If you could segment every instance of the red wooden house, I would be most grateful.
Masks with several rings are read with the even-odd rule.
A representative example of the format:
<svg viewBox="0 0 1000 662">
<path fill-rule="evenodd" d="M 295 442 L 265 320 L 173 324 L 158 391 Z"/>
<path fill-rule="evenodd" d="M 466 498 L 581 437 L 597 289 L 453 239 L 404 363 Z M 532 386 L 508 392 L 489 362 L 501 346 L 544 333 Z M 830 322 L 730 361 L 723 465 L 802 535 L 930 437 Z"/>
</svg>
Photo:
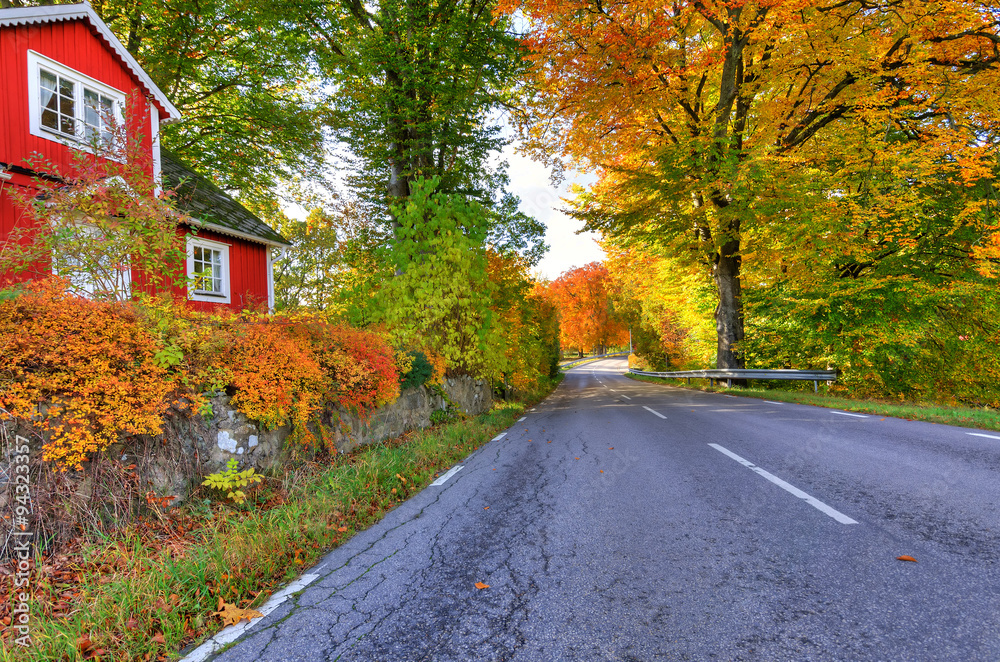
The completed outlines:
<svg viewBox="0 0 1000 662">
<path fill-rule="evenodd" d="M 63 172 L 70 170 L 75 152 L 112 133 L 114 121 L 124 126 L 128 135 L 140 142 L 138 152 L 149 156 L 143 168 L 165 187 L 177 191 L 176 205 L 196 221 L 196 227 L 179 228 L 187 237 L 187 297 L 196 308 L 210 308 L 221 305 L 236 308 L 265 303 L 273 307 L 272 250 L 288 247 L 287 241 L 225 193 L 159 147 L 159 125 L 182 119 L 179 112 L 87 3 L 6 9 L 0 10 L 0 228 L 0 244 L 23 219 L 11 193 L 12 187 L 33 190 L 40 174 L 31 170 L 29 157 L 39 156 Z M 132 282 L 141 283 L 141 275 L 133 272 Z"/>
</svg>

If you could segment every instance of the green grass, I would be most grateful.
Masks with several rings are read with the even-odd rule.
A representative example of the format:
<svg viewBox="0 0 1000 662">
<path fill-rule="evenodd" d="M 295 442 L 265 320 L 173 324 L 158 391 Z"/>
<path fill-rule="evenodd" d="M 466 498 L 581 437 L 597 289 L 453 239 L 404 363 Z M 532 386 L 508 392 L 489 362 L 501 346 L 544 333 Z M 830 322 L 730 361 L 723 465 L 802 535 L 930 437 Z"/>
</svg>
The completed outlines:
<svg viewBox="0 0 1000 662">
<path fill-rule="evenodd" d="M 671 385 L 677 387 L 785 402 L 812 405 L 855 412 L 951 425 L 1000 431 L 1000 411 L 986 408 L 955 407 L 930 404 L 905 402 L 901 403 L 864 399 L 858 399 L 826 393 L 818 393 L 781 389 L 768 389 L 757 387 L 738 387 L 728 388 L 721 386 L 710 387 L 693 383 L 689 386 L 684 380 L 633 375 L 626 375 L 632 379 L 645 382 Z"/>
<path fill-rule="evenodd" d="M 173 658 L 182 646 L 201 640 L 222 627 L 216 613 L 221 599 L 241 607 L 259 606 L 275 591 L 357 531 L 373 525 L 400 502 L 429 484 L 436 476 L 488 441 L 496 432 L 510 426 L 524 412 L 524 404 L 499 402 L 489 414 L 406 435 L 401 439 L 366 447 L 327 466 L 314 465 L 269 479 L 243 506 L 222 505 L 193 497 L 186 517 L 179 518 L 181 530 L 174 538 L 154 537 L 134 529 L 91 540 L 83 547 L 74 566 L 78 579 L 54 588 L 43 572 L 31 594 L 48 596 L 48 600 L 31 602 L 31 648 L 21 648 L 6 638 L 0 651 L 3 660 L 78 660 L 99 651 L 102 660 L 152 660 Z M 53 611 L 53 600 L 70 601 L 69 608 Z M 184 532 L 184 522 L 199 522 Z M 279 494 L 278 505 L 265 507 Z"/>
</svg>

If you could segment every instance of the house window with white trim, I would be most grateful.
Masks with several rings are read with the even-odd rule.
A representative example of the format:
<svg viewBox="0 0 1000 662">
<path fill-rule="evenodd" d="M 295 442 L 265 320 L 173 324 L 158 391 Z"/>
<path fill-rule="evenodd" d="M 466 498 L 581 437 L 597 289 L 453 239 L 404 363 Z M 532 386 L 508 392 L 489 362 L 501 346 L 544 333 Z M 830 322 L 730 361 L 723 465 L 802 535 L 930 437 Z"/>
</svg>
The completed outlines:
<svg viewBox="0 0 1000 662">
<path fill-rule="evenodd" d="M 33 51 L 28 51 L 29 73 L 30 132 L 34 135 L 84 148 L 88 145 L 110 146 L 113 140 L 115 126 L 123 123 L 124 93 Z"/>
<path fill-rule="evenodd" d="M 52 255 L 52 273 L 66 279 L 70 291 L 81 296 L 106 300 L 128 301 L 132 296 L 131 259 L 122 249 L 126 248 L 92 224 L 80 223 L 64 230 L 61 245 Z"/>
<path fill-rule="evenodd" d="M 189 298 L 194 300 L 221 303 L 230 303 L 229 252 L 230 245 L 219 242 L 189 236 L 187 250 L 187 270 Z"/>
</svg>

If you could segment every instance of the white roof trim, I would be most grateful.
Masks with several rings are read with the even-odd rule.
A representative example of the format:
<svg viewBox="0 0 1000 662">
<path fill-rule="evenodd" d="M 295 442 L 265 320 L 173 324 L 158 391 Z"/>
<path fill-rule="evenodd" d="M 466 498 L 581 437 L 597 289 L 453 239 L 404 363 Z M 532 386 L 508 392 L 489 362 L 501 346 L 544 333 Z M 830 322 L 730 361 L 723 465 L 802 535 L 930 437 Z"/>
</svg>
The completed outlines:
<svg viewBox="0 0 1000 662">
<path fill-rule="evenodd" d="M 151 79 L 128 51 L 96 13 L 88 3 L 78 4 L 35 6 L 0 10 L 0 27 L 77 20 L 87 20 L 110 48 L 116 52 L 135 76 L 140 80 L 147 90 L 166 111 L 170 122 L 181 119 L 181 113 Z"/>
<path fill-rule="evenodd" d="M 203 229 L 249 241 L 279 248 L 289 248 L 292 244 L 288 242 L 280 242 L 252 235 L 234 230 L 230 228 L 203 221 L 190 217 L 191 219 L 188 225 L 197 229 Z"/>
</svg>

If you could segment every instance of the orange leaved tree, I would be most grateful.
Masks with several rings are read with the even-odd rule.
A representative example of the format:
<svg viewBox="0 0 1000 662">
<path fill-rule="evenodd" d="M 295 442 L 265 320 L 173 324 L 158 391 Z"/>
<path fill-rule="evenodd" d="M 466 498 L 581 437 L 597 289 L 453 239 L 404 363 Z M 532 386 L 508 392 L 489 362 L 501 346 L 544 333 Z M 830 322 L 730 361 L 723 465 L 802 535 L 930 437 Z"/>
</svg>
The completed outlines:
<svg viewBox="0 0 1000 662">
<path fill-rule="evenodd" d="M 615 313 L 610 294 L 610 280 L 607 269 L 602 263 L 593 262 L 584 266 L 568 270 L 549 285 L 549 294 L 559 312 L 560 324 L 560 338 L 563 346 L 577 348 L 582 356 L 583 350 L 592 349 L 600 353 L 609 346 L 625 344 L 628 338 L 628 328 Z"/>
<path fill-rule="evenodd" d="M 820 2 L 797 0 L 617 0 L 509 0 L 507 9 L 526 16 L 537 92 L 533 120 L 521 128 L 536 153 L 549 158 L 568 157 L 599 170 L 599 184 L 577 200 L 576 212 L 595 230 L 656 242 L 711 273 L 716 288 L 717 367 L 743 367 L 743 259 L 755 249 L 746 243 L 763 232 L 792 239 L 804 235 L 824 240 L 826 227 L 813 225 L 815 219 L 830 219 L 839 199 L 859 194 L 851 185 L 867 167 L 896 162 L 913 185 L 933 179 L 972 185 L 991 179 L 997 155 L 1000 19 L 994 3 L 966 0 L 851 0 Z M 915 206 L 911 196 L 900 198 L 869 187 L 857 198 L 863 214 L 872 200 L 891 216 L 902 216 Z M 954 217 L 956 223 L 990 226 L 988 205 L 971 191 Z M 933 189 L 914 186 L 913 194 L 933 199 Z M 906 208 L 884 209 L 898 202 Z"/>
</svg>

